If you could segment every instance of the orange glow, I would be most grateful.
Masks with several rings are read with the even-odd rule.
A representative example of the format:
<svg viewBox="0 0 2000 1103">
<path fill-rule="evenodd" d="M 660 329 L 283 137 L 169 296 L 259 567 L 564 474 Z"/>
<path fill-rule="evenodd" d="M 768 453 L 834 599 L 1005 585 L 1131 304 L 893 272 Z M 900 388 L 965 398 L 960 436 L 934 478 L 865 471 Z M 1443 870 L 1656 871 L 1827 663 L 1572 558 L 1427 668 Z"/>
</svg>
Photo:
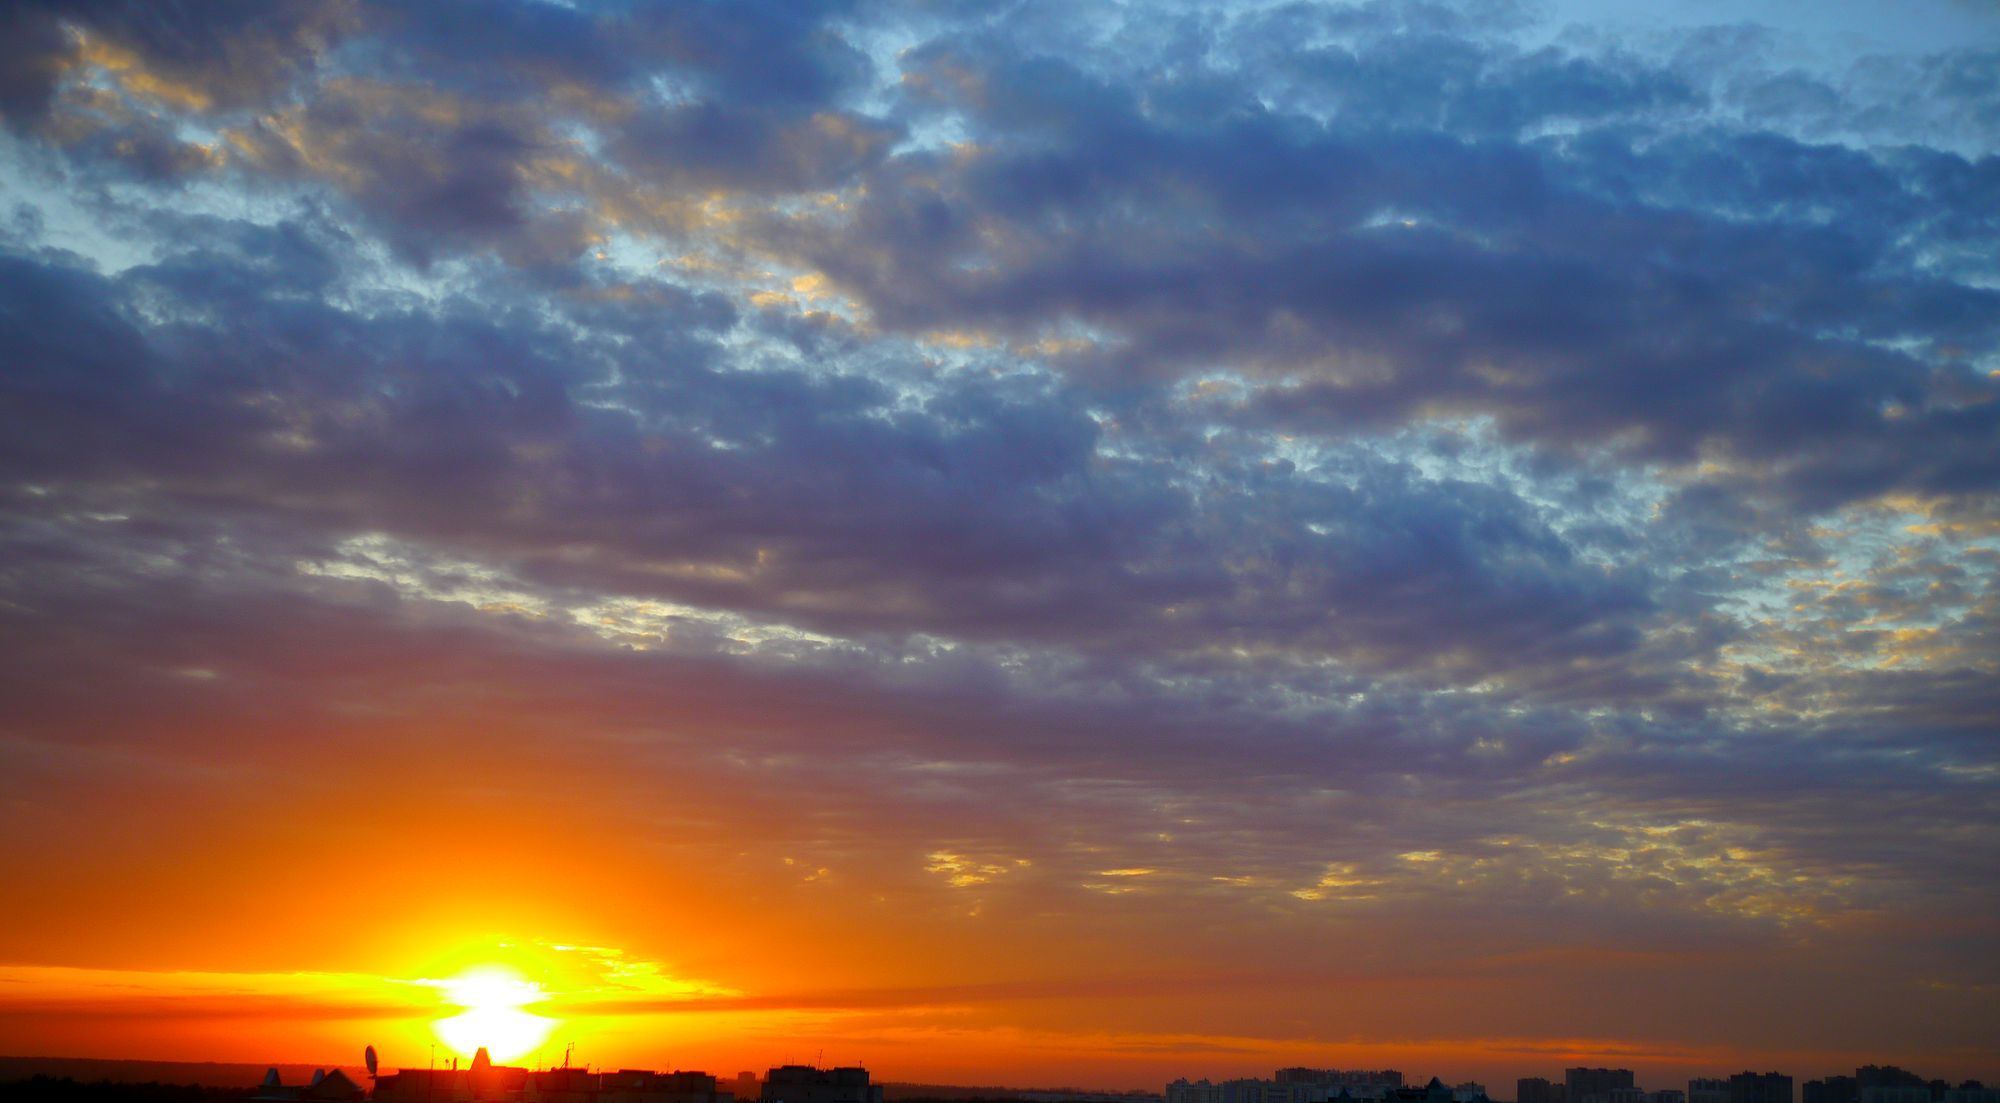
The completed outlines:
<svg viewBox="0 0 2000 1103">
<path fill-rule="evenodd" d="M 483 965 L 469 969 L 441 985 L 450 1004 L 465 1009 L 459 1014 L 438 1020 L 432 1026 L 437 1037 L 453 1050 L 468 1056 L 484 1046 L 495 1061 L 513 1060 L 535 1052 L 545 1043 L 558 1021 L 522 1009 L 546 1000 L 541 987 L 505 965 Z"/>
</svg>

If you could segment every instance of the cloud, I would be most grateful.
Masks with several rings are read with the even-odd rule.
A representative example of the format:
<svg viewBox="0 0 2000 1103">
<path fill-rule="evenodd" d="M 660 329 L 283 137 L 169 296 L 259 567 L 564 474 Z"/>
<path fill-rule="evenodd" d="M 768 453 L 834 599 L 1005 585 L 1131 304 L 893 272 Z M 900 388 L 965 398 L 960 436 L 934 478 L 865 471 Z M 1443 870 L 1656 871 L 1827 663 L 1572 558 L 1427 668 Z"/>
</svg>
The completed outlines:
<svg viewBox="0 0 2000 1103">
<path fill-rule="evenodd" d="M 1846 1023 L 1958 1038 L 1990 987 L 1931 1002 L 1917 975 L 1980 976 L 1985 913 L 1995 852 L 1996 306 L 1989 61 L 1979 50 L 1791 70 L 1761 32 L 1706 30 L 1643 41 L 1548 36 L 1512 5 L 1374 4 L 1227 12 L 762 5 L 263 8 L 212 26 L 116 6 L 12 12 L 0 288 L 0 685 L 9 704 L 0 813 L 24 847 L 5 872 L 64 906 L 0 930 L 0 956 L 87 962 L 140 931 L 132 899 L 173 899 L 162 954 L 211 939 L 245 882 L 305 891 L 315 864 L 364 848 L 413 885 L 437 883 L 396 824 L 418 823 L 455 868 L 509 863 L 655 887 L 600 904 L 619 933 L 686 942 L 731 994 L 692 997 L 702 1008 L 971 1014 L 986 1028 L 1030 1030 L 1066 998 L 1097 1000 L 1137 1049 L 1196 1045 L 1158 1019 L 1181 991 L 1228 990 L 1193 1028 L 1214 1039 L 1283 970 L 1376 991 L 1384 1021 L 1416 1022 L 1451 977 L 1471 986 L 1436 1030 L 1468 1037 L 1530 984 L 1557 993 L 1524 1021 L 1554 1040 L 1577 1035 L 1594 986 L 1643 980 L 1689 1025 L 1661 1045 L 1701 1048 L 1715 991 L 1871 992 Z M 740 940 L 848 939 L 855 953 L 777 985 Z M 559 926 L 578 917 L 487 884 L 473 903 Z M 1354 1007 L 1334 1001 L 1269 1036 L 1339 1035 Z M 684 901 L 724 898 L 749 916 L 740 934 L 705 929 Z M 297 799 L 360 803 L 329 823 L 282 814 Z M 1777 1047 L 1812 1026 L 1724 1017 Z M 425 890 L 425 914 L 471 921 Z"/>
</svg>

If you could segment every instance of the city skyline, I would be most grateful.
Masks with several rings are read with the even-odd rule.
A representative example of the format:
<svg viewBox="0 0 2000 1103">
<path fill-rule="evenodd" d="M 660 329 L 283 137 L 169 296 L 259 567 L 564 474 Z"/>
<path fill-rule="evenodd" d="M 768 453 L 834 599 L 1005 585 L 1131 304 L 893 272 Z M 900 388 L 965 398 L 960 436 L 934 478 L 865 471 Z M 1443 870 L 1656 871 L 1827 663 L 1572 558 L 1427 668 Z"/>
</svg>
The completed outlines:
<svg viewBox="0 0 2000 1103">
<path fill-rule="evenodd" d="M 463 1065 L 457 1057 L 415 1068 L 384 1065 L 371 1045 L 351 1074 L 337 1062 L 329 1065 L 256 1066 L 64 1059 L 1 1058 L 0 1084 L 68 1096 L 125 1086 L 197 1085 L 232 1097 L 255 1081 L 253 1101 L 377 1099 L 381 1101 L 455 1099 L 462 1103 L 730 1103 L 761 1098 L 762 1103 L 882 1103 L 890 1088 L 898 1100 L 1017 1100 L 1027 1103 L 1400 1103 L 1787 1103 L 1986 1103 L 2000 1101 L 2000 1089 L 1974 1079 L 1954 1084 L 1894 1066 L 1869 1065 L 1807 1081 L 1795 1093 L 1793 1077 L 1776 1071 L 1693 1078 L 1684 1089 L 1640 1086 L 1632 1069 L 1570 1067 L 1556 1083 L 1545 1077 L 1522 1078 L 1512 1098 L 1476 1082 L 1444 1083 L 1438 1076 L 1407 1078 L 1401 1071 L 1282 1067 L 1269 1077 L 1172 1080 L 1160 1091 L 888 1083 L 873 1079 L 867 1067 L 788 1064 L 727 1077 L 675 1064 L 670 1070 L 580 1063 L 567 1048 L 558 1064 L 495 1061 L 483 1045 Z"/>
<path fill-rule="evenodd" d="M 0 7 L 0 885 L 0 1049 L 35 1055 L 272 1063 L 439 1052 L 543 1063 L 570 1045 L 603 1065 L 762 1068 L 826 1055 L 900 1082 L 1130 1088 L 1288 1068 L 1393 1068 L 1498 1088 L 1571 1067 L 1633 1070 L 1640 1086 L 1774 1069 L 1803 1082 L 1885 1063 L 1956 1082 L 2000 1075 L 2000 7 L 1962 0 L 1118 2 L 915 0 L 218 0 L 196 4 L 25 0 Z"/>
</svg>

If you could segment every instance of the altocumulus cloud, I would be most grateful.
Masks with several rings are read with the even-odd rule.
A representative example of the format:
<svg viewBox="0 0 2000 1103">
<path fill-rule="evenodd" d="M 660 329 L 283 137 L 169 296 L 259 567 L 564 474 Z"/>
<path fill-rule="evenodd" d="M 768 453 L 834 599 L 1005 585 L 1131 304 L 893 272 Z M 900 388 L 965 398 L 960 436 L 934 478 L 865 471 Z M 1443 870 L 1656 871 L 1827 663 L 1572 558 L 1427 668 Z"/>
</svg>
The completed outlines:
<svg viewBox="0 0 2000 1103">
<path fill-rule="evenodd" d="M 1558 28 L 1510 5 L 984 6 L 946 4 L 346 4 L 15 4 L 0 34 L 0 536 L 5 819 L 87 864 L 137 861 L 106 820 L 141 771 L 159 805 L 253 803 L 256 778 L 338 785 L 350 751 L 426 775 L 462 817 L 533 804 L 683 878 L 833 891 L 955 930 L 939 943 L 1038 948 L 1051 969 L 1168 962 L 1195 987 L 1304 969 L 1351 983 L 1462 979 L 1466 1033 L 1528 983 L 1558 995 L 1522 1031 L 1661 1035 L 1643 1013 L 1565 1017 L 1605 976 L 1653 985 L 1688 1043 L 1728 1029 L 1770 1048 L 1875 1030 L 1963 1052 L 1995 1005 L 2000 550 L 2000 53 L 1990 44 L 1796 63 L 1780 34 L 1743 25 L 1619 36 Z M 1695 1014 L 1716 986 L 1810 1001 L 1845 985 L 1876 1002 L 1833 1025 Z M 184 821 L 176 839 L 217 848 L 217 877 L 265 874 L 274 860 Z M 545 793 L 551 772 L 626 798 L 627 814 Z M 945 971 L 895 979 L 972 996 L 1010 978 Z M 9 851 L 10 880 L 59 887 L 45 852 Z M 48 929 L 0 928 L 0 952 L 31 960 Z M 1425 1012 L 1370 988 L 1404 1036 Z M 314 854 L 374 829 L 293 840 Z M 1335 1007 L 1305 1029 L 1352 1033 Z M 647 802 L 664 785 L 715 800 Z"/>
</svg>

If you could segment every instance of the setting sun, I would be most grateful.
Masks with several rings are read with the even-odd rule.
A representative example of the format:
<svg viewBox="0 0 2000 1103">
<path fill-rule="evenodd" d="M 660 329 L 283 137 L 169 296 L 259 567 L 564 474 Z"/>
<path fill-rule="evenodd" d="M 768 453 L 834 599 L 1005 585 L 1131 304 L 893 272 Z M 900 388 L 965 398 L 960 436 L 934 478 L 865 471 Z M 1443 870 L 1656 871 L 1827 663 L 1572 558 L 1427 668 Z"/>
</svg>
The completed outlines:
<svg viewBox="0 0 2000 1103">
<path fill-rule="evenodd" d="M 0 886 L 0 1103 L 1424 1103 L 2000 1103 L 2000 0 L 0 0 Z"/>
<path fill-rule="evenodd" d="M 471 968 L 440 985 L 447 1003 L 464 1011 L 437 1021 L 432 1026 L 438 1038 L 455 1051 L 468 1056 L 483 1046 L 496 1061 L 514 1060 L 540 1049 L 558 1021 L 522 1009 L 547 998 L 540 986 L 507 966 L 484 965 Z"/>
</svg>

